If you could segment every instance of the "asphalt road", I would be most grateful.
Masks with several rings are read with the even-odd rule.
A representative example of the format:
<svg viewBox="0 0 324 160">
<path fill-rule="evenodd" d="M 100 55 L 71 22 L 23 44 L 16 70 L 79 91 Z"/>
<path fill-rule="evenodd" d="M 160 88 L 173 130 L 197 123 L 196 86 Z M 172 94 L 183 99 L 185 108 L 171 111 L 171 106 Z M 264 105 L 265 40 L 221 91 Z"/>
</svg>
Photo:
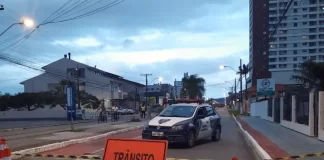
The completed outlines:
<svg viewBox="0 0 324 160">
<path fill-rule="evenodd" d="M 63 125 L 69 125 L 70 123 L 69 121 L 63 120 L 14 120 L 12 121 L 0 121 L 0 131 L 5 129 L 20 128 L 26 128 L 38 126 L 44 126 Z M 79 121 L 75 121 L 75 123 L 97 123 L 96 120 L 77 120 Z M 122 115 L 120 120 L 126 120 L 130 119 L 133 115 Z"/>
<path fill-rule="evenodd" d="M 175 145 L 169 146 L 168 153 L 168 158 L 198 159 L 230 160 L 234 156 L 241 160 L 256 160 L 252 150 L 246 143 L 239 129 L 230 115 L 224 110 L 218 111 L 222 118 L 222 124 L 223 128 L 221 140 L 218 142 L 214 142 L 207 140 L 200 141 L 194 148 L 188 149 L 183 146 L 179 145 Z M 105 138 L 86 143 L 73 145 L 63 148 L 47 152 L 43 154 L 66 155 L 76 155 L 74 156 L 83 155 L 89 153 L 94 155 L 98 155 L 102 156 L 103 152 L 103 148 L 105 144 Z M 132 131 L 123 133 L 113 136 L 120 138 L 128 138 L 141 139 L 141 130 Z M 30 160 L 33 158 L 25 158 L 25 160 Z"/>
</svg>

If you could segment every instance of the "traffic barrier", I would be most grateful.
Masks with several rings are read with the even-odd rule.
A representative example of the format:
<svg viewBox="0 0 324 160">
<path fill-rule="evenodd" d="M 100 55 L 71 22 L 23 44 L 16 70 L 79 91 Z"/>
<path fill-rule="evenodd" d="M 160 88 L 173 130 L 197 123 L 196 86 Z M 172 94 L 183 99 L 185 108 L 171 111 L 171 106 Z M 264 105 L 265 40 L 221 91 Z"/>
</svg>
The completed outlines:
<svg viewBox="0 0 324 160">
<path fill-rule="evenodd" d="M 324 152 L 320 152 L 318 153 L 306 154 L 291 156 L 283 157 L 279 158 L 275 158 L 272 160 L 288 160 L 300 158 L 304 158 L 317 157 L 324 157 Z"/>
<path fill-rule="evenodd" d="M 95 160 L 99 160 L 103 159 L 99 156 L 97 155 L 85 155 L 81 156 L 69 155 L 60 155 L 44 154 L 19 154 L 15 153 L 11 155 L 16 156 L 18 156 L 22 158 L 29 158 L 27 157 L 32 158 L 30 157 L 37 158 L 57 158 L 68 159 L 66 158 L 71 159 L 82 159 Z"/>
<path fill-rule="evenodd" d="M 0 142 L 0 160 L 3 160 L 4 156 L 4 148 L 6 144 L 5 139 L 2 138 Z"/>
<path fill-rule="evenodd" d="M 23 154 L 25 155 L 19 154 L 13 154 L 13 155 L 22 157 L 23 158 L 49 158 L 66 159 L 77 159 L 94 160 L 101 160 L 102 158 L 101 156 L 97 155 L 84 155 L 80 156 L 70 155 L 61 155 L 43 154 Z M 177 158 L 166 158 L 166 160 L 214 160 L 212 159 L 195 159 Z M 234 159 L 237 160 L 239 159 Z"/>
<path fill-rule="evenodd" d="M 0 142 L 0 160 L 11 160 L 11 153 L 10 148 L 6 145 L 6 141 L 3 137 Z"/>
</svg>

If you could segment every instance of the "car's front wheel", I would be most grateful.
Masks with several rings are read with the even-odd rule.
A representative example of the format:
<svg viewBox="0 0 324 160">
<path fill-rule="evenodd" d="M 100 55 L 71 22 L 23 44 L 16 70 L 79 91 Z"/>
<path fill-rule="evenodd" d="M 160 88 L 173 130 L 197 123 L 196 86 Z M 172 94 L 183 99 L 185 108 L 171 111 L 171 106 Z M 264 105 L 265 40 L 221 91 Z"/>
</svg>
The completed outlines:
<svg viewBox="0 0 324 160">
<path fill-rule="evenodd" d="M 215 141 L 219 141 L 221 136 L 221 132 L 220 128 L 216 128 L 216 129 L 213 133 L 211 137 L 212 140 Z"/>
<path fill-rule="evenodd" d="M 194 131 L 190 131 L 187 138 L 187 147 L 189 148 L 193 148 L 195 145 L 196 136 Z"/>
</svg>

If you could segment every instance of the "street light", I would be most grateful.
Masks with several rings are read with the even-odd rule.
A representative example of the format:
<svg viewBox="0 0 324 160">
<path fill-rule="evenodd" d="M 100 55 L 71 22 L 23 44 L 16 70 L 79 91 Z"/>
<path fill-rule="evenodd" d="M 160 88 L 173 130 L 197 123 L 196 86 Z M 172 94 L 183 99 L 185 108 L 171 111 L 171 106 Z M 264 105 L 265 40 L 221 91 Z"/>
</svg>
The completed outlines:
<svg viewBox="0 0 324 160">
<path fill-rule="evenodd" d="M 236 70 L 229 66 L 222 65 L 218 67 L 222 70 L 224 70 L 226 68 L 230 68 L 231 69 L 235 72 L 238 72 Z"/>
<path fill-rule="evenodd" d="M 155 79 L 151 80 L 151 82 L 147 84 L 151 84 L 154 80 L 158 80 L 160 84 L 162 84 L 160 83 L 164 80 L 163 79 L 162 77 L 157 77 L 159 78 L 153 78 Z"/>
<path fill-rule="evenodd" d="M 32 19 L 26 18 L 27 19 L 23 19 L 21 22 L 17 23 L 14 23 L 12 24 L 0 34 L 1 37 L 5 32 L 6 32 L 12 27 L 15 25 L 19 25 L 17 24 L 21 25 L 25 25 L 23 26 L 30 28 L 34 26 L 34 21 Z"/>
</svg>

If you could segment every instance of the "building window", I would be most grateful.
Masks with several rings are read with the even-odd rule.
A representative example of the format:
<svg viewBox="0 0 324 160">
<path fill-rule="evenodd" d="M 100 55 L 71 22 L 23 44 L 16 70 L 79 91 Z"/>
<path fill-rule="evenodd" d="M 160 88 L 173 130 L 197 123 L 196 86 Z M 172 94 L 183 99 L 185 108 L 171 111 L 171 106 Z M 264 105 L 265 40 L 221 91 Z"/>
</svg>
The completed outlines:
<svg viewBox="0 0 324 160">
<path fill-rule="evenodd" d="M 294 27 L 297 27 L 299 25 L 296 23 L 294 23 Z"/>
<path fill-rule="evenodd" d="M 294 44 L 294 47 L 297 47 L 297 44 Z"/>
<path fill-rule="evenodd" d="M 296 61 L 297 61 L 297 57 L 294 57 L 293 60 Z"/>
<path fill-rule="evenodd" d="M 306 39 L 308 37 L 306 36 L 302 36 L 303 39 Z"/>
<path fill-rule="evenodd" d="M 292 51 L 295 53 L 293 54 L 297 54 L 297 50 Z"/>
<path fill-rule="evenodd" d="M 297 68 L 297 64 L 295 64 L 294 63 L 293 68 Z"/>
</svg>

